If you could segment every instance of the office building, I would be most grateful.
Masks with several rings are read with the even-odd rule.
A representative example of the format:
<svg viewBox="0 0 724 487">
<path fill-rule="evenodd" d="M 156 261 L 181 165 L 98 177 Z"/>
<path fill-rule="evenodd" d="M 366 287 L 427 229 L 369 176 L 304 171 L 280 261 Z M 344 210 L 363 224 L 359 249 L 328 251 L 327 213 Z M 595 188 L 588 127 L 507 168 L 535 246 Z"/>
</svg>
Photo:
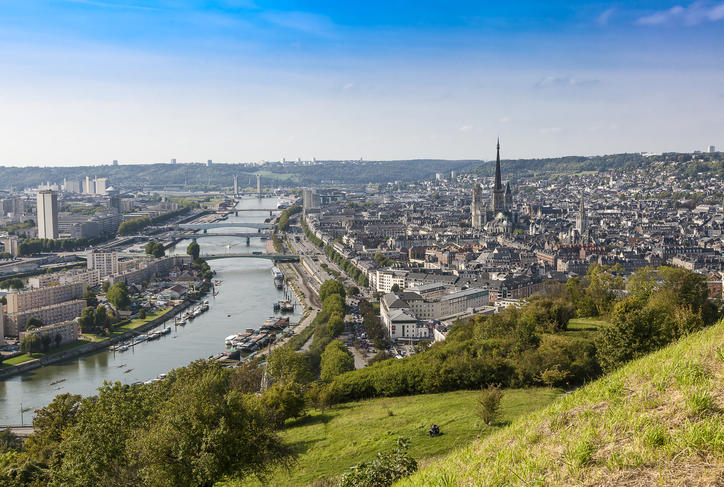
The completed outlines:
<svg viewBox="0 0 724 487">
<path fill-rule="evenodd" d="M 716 147 L 713 145 L 709 145 L 708 147 L 708 151 L 709 153 L 713 153 L 716 152 Z"/>
<path fill-rule="evenodd" d="M 58 204 L 57 193 L 51 190 L 40 190 L 37 195 L 37 216 L 38 238 L 53 239 L 57 239 L 59 234 L 58 217 Z"/>
<path fill-rule="evenodd" d="M 112 163 L 113 166 L 117 166 L 119 165 L 118 160 L 113 160 Z"/>
<path fill-rule="evenodd" d="M 107 178 L 95 178 L 94 183 L 94 194 L 103 195 L 107 194 L 107 190 L 109 186 Z"/>
<path fill-rule="evenodd" d="M 171 164 L 173 164 L 173 165 L 177 164 L 177 162 L 176 158 L 172 158 L 171 160 Z"/>
<path fill-rule="evenodd" d="M 208 161 L 207 159 L 207 165 L 206 163 L 207 167 L 213 166 L 212 165 L 212 161 L 210 158 Z"/>
</svg>

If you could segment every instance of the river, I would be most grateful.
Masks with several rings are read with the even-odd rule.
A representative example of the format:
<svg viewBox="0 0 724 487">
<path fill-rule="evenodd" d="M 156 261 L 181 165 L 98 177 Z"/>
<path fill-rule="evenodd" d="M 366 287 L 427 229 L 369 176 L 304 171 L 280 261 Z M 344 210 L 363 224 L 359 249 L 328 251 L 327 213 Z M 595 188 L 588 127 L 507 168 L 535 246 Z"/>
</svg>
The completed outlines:
<svg viewBox="0 0 724 487">
<path fill-rule="evenodd" d="M 0 424 L 21 424 L 20 407 L 25 408 L 24 423 L 29 423 L 32 418 L 32 411 L 48 404 L 56 394 L 65 393 L 92 395 L 104 381 L 130 383 L 149 380 L 172 369 L 212 355 L 224 350 L 224 337 L 251 328 L 258 328 L 266 318 L 275 314 L 272 307 L 274 302 L 283 297 L 283 292 L 275 288 L 271 274 L 272 262 L 265 259 L 243 258 L 228 258 L 209 262 L 216 274 L 215 278 L 221 281 L 217 296 L 208 295 L 211 309 L 184 326 L 172 327 L 172 333 L 154 341 L 142 343 L 125 352 L 100 351 L 77 359 L 40 368 L 0 382 Z M 198 239 L 202 253 L 241 253 L 257 251 L 265 252 L 266 242 L 259 239 L 252 239 L 248 247 L 244 238 L 232 237 L 205 237 Z M 239 212 L 239 216 L 229 215 L 228 222 L 262 222 L 269 216 L 269 212 Z M 269 199 L 243 198 L 236 208 L 274 208 L 279 200 Z M 166 253 L 184 253 L 189 240 L 181 241 Z M 241 227 L 215 229 L 208 232 L 247 231 Z M 297 312 L 290 316 L 291 321 L 298 321 L 301 309 L 297 305 Z M 50 382 L 66 379 L 54 385 Z"/>
</svg>

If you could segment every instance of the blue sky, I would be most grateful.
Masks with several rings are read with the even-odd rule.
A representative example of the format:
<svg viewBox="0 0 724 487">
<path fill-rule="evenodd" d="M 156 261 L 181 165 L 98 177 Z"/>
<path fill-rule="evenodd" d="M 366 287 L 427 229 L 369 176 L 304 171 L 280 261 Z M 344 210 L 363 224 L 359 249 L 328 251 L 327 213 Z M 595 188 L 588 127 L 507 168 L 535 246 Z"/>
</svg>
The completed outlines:
<svg viewBox="0 0 724 487">
<path fill-rule="evenodd" d="M 237 162 L 304 158 L 493 158 L 495 137 L 501 135 L 504 157 L 536 157 L 640 151 L 688 151 L 724 143 L 724 1 L 672 2 L 486 2 L 380 1 L 350 2 L 130 0 L 100 0 L 0 1 L 0 162 L 8 164 L 69 164 L 153 162 L 166 160 Z"/>
</svg>

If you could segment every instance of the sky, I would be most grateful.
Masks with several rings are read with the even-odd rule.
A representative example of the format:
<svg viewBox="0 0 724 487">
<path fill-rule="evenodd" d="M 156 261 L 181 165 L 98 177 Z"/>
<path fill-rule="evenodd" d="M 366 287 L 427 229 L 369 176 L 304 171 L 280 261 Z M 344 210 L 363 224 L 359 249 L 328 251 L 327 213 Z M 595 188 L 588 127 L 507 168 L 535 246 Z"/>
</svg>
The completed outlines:
<svg viewBox="0 0 724 487">
<path fill-rule="evenodd" d="M 709 144 L 724 148 L 724 1 L 666 2 L 463 1 L 397 0 L 334 1 L 194 0 L 0 0 L 0 164 L 43 166 L 171 161 L 259 162 L 285 159 L 493 159 L 498 135 L 503 158 L 704 150 Z"/>
</svg>

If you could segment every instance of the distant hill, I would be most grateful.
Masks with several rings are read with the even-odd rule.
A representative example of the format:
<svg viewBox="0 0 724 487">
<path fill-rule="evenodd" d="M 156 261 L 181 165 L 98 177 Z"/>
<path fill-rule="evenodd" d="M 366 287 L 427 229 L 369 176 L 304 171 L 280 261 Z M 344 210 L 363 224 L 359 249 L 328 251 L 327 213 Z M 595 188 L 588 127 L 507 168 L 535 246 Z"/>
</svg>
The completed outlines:
<svg viewBox="0 0 724 487">
<path fill-rule="evenodd" d="M 471 485 L 500 486 L 634 486 L 653 485 L 724 486 L 724 321 L 677 343 L 634 362 L 560 399 L 541 411 L 526 416 L 503 429 L 428 465 L 408 479 L 397 484 L 401 486 L 448 486 Z"/>
<path fill-rule="evenodd" d="M 241 188 L 256 188 L 256 174 L 261 175 L 263 188 L 276 187 L 332 186 L 369 184 L 407 183 L 433 179 L 438 172 L 447 179 L 452 171 L 462 174 L 471 172 L 483 176 L 492 176 L 494 169 L 493 161 L 466 160 L 416 159 L 387 161 L 319 161 L 315 164 L 300 164 L 269 162 L 261 165 L 215 163 L 210 166 L 200 163 L 176 164 L 138 164 L 61 167 L 22 167 L 0 166 L 0 190 L 32 188 L 47 182 L 61 184 L 64 179 L 83 179 L 87 176 L 109 178 L 111 186 L 125 190 L 156 189 L 231 189 L 235 174 Z M 568 156 L 559 158 L 502 160 L 504 177 L 514 180 L 524 177 L 558 174 L 573 174 L 590 171 L 629 170 L 648 167 L 663 160 L 683 173 L 691 175 L 701 172 L 724 176 L 724 162 L 721 158 L 722 153 L 706 154 L 671 154 L 649 157 L 638 154 L 618 154 L 599 156 Z"/>
</svg>

